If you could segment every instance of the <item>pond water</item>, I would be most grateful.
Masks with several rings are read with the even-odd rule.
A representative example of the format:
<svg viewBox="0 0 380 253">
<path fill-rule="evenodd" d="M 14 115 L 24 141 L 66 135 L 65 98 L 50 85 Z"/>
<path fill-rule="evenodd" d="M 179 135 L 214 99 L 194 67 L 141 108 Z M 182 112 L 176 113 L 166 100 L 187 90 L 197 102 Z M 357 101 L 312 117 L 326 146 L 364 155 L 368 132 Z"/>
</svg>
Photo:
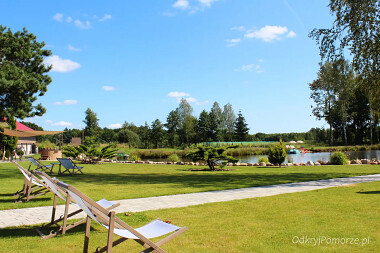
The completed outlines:
<svg viewBox="0 0 380 253">
<path fill-rule="evenodd" d="M 288 162 L 289 158 L 294 163 L 305 163 L 309 161 L 315 162 L 320 161 L 329 161 L 332 152 L 320 152 L 316 153 L 308 153 L 292 154 L 288 154 L 285 162 Z M 345 152 L 350 160 L 355 159 L 373 159 L 380 160 L 380 150 L 372 150 L 368 151 L 353 151 Z M 235 157 L 239 159 L 241 163 L 257 163 L 260 156 L 255 156 L 251 155 L 253 156 L 245 156 Z"/>
</svg>

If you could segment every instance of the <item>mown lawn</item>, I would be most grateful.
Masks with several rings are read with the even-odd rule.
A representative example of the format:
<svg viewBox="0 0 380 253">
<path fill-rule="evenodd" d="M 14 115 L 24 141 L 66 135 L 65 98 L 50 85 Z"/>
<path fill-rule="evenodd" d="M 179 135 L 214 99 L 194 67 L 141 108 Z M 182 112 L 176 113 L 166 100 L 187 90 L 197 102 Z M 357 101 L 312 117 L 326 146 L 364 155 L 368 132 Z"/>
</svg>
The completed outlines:
<svg viewBox="0 0 380 253">
<path fill-rule="evenodd" d="M 96 200 L 104 198 L 111 200 L 125 199 L 156 196 L 198 192 L 279 184 L 331 178 L 356 176 L 360 175 L 380 173 L 380 166 L 375 165 L 347 166 L 289 167 L 231 167 L 232 171 L 217 171 L 213 172 L 203 171 L 188 171 L 192 168 L 200 168 L 199 166 L 159 165 L 131 164 L 100 164 L 96 165 L 83 165 L 85 175 L 65 176 L 57 177 L 61 180 L 74 186 L 89 196 Z M 52 193 L 26 203 L 14 203 L 13 193 L 22 188 L 23 176 L 13 163 L 0 163 L 0 209 L 9 209 L 30 207 L 46 205 L 52 205 Z M 24 162 L 20 164 L 27 168 L 30 163 Z"/>
<path fill-rule="evenodd" d="M 135 228 L 158 217 L 164 220 L 169 220 L 174 224 L 182 226 L 188 226 L 188 231 L 163 246 L 169 252 L 184 252 L 188 253 L 199 252 L 229 252 L 233 253 L 248 252 L 380 252 L 380 182 L 373 182 L 334 188 L 266 197 L 200 205 L 188 207 L 134 213 L 130 216 L 117 215 Z M 32 226 L 0 229 L 0 249 L 9 252 L 81 252 L 84 238 L 84 224 L 67 233 L 45 241 L 40 240 Z M 108 231 L 93 222 L 90 240 L 90 252 L 95 251 L 96 247 L 105 245 Z M 137 243 L 128 240 L 115 248 L 113 252 L 137 252 L 142 249 Z M 325 238 L 320 245 L 310 242 L 310 238 Z M 306 238 L 309 238 L 309 243 L 294 243 Z M 339 238 L 340 244 L 332 243 L 333 238 Z M 353 238 L 343 240 L 340 238 Z"/>
</svg>

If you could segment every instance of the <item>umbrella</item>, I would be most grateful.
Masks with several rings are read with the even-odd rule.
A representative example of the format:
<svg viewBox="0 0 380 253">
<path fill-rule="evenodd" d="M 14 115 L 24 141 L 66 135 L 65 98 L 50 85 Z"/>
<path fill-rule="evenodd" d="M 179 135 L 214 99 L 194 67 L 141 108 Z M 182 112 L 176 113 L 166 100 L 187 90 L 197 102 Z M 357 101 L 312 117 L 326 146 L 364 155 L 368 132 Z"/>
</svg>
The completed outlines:
<svg viewBox="0 0 380 253">
<path fill-rule="evenodd" d="M 298 140 L 297 143 L 304 143 L 304 141 L 300 140 Z"/>
<path fill-rule="evenodd" d="M 290 141 L 289 143 L 293 144 L 297 143 L 295 141 Z"/>
</svg>

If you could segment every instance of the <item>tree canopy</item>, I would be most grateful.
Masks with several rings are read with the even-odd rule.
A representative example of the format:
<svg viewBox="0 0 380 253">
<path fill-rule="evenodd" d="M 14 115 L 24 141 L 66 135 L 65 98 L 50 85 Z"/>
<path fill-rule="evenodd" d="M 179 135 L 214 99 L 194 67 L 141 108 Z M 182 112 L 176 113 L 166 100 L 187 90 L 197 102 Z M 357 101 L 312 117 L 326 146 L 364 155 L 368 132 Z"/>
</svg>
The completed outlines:
<svg viewBox="0 0 380 253">
<path fill-rule="evenodd" d="M 52 55 L 52 51 L 43 49 L 46 43 L 37 41 L 37 37 L 33 34 L 28 32 L 25 28 L 21 31 L 13 33 L 10 28 L 4 27 L 0 25 L 0 118 L 12 116 L 19 118 L 32 117 L 36 115 L 41 116 L 47 111 L 41 104 L 33 105 L 38 96 L 43 96 L 47 90 L 47 86 L 51 83 L 52 79 L 46 73 L 50 71 L 53 66 L 45 66 L 43 63 L 44 57 Z"/>
</svg>

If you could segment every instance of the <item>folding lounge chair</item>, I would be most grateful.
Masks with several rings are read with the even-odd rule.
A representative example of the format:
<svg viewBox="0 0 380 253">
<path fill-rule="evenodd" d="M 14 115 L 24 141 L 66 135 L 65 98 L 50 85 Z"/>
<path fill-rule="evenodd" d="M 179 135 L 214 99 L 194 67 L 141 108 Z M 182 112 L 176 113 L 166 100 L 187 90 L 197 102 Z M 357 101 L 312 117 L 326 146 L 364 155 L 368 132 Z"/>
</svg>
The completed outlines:
<svg viewBox="0 0 380 253">
<path fill-rule="evenodd" d="M 59 181 L 56 183 L 64 189 L 66 189 L 69 196 L 87 213 L 86 224 L 86 228 L 83 252 L 88 252 L 88 248 L 90 231 L 91 219 L 95 220 L 99 224 L 108 229 L 108 235 L 107 246 L 99 249 L 95 252 L 111 252 L 113 247 L 128 239 L 134 240 L 146 248 L 146 249 L 141 252 L 150 252 L 152 251 L 161 253 L 166 252 L 160 246 L 181 234 L 187 230 L 187 227 L 179 227 L 162 221 L 157 219 L 137 229 L 133 228 L 119 218 L 115 216 L 115 211 L 109 211 L 105 209 L 75 188 Z M 165 238 L 155 243 L 148 238 L 159 237 L 170 233 L 172 233 Z M 121 237 L 115 241 L 113 241 L 113 233 Z"/>
<path fill-rule="evenodd" d="M 49 192 L 49 191 L 43 180 L 38 178 L 30 172 L 17 163 L 17 162 L 13 161 L 13 162 L 18 168 L 20 170 L 24 177 L 24 184 L 22 190 L 18 191 L 13 195 L 19 197 L 14 201 L 17 202 L 24 201 L 28 201 L 36 197 L 41 196 Z"/>
<path fill-rule="evenodd" d="M 67 223 L 68 218 L 77 214 L 83 211 L 82 209 L 77 210 L 73 212 L 69 213 L 69 206 L 71 202 L 71 198 L 67 194 L 67 192 L 62 190 L 57 184 L 58 179 L 54 179 L 47 175 L 46 173 L 38 171 L 34 172 L 41 177 L 44 181 L 48 187 L 50 191 L 54 194 L 54 199 L 52 213 L 51 222 L 42 226 L 42 228 L 47 228 L 53 225 L 57 225 L 59 227 L 57 231 L 52 230 L 49 235 L 45 235 L 41 232 L 41 228 L 36 230 L 40 236 L 44 239 L 48 239 L 53 237 L 59 234 L 65 234 L 69 230 L 81 224 L 86 222 L 86 219 L 81 220 L 69 225 Z M 57 199 L 59 198 L 65 202 L 65 208 L 64 215 L 57 219 L 55 219 Z M 120 205 L 120 203 L 115 203 L 104 199 L 95 202 L 104 208 L 110 210 Z M 62 225 L 58 224 L 63 221 Z M 79 207 L 76 203 L 75 205 Z"/>
<path fill-rule="evenodd" d="M 72 175 L 79 173 L 83 174 L 82 169 L 84 168 L 82 167 L 78 167 L 71 159 L 67 158 L 57 158 L 57 159 L 64 168 L 65 170 L 60 174 L 65 174 L 63 173 L 67 172 Z"/>
<path fill-rule="evenodd" d="M 42 170 L 46 172 L 50 172 L 48 173 L 52 174 L 52 170 L 53 166 L 51 165 L 47 165 L 43 164 L 39 161 L 35 159 L 32 157 L 27 157 L 27 158 L 30 162 L 30 164 L 28 170 L 29 171 L 31 171 L 31 168 L 32 164 L 36 166 L 38 170 Z"/>
</svg>

